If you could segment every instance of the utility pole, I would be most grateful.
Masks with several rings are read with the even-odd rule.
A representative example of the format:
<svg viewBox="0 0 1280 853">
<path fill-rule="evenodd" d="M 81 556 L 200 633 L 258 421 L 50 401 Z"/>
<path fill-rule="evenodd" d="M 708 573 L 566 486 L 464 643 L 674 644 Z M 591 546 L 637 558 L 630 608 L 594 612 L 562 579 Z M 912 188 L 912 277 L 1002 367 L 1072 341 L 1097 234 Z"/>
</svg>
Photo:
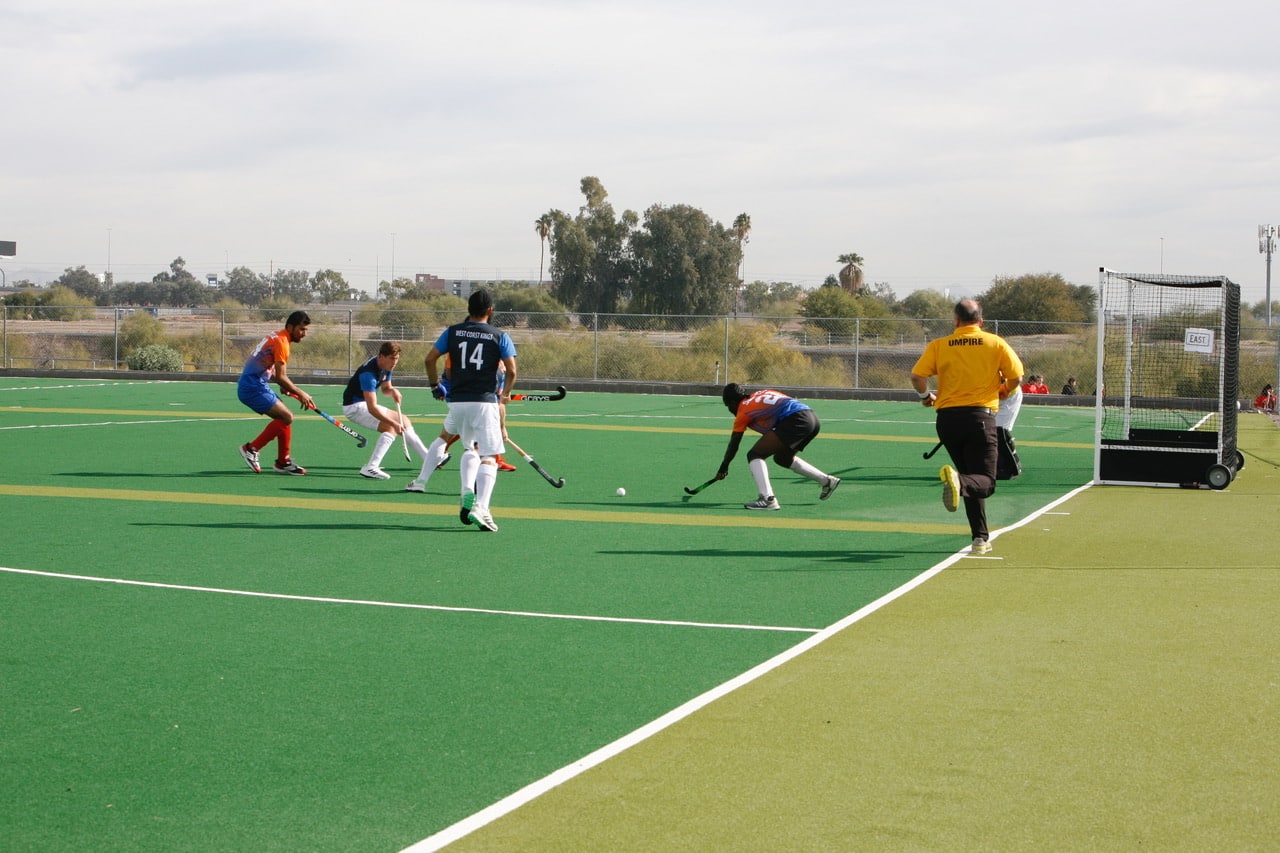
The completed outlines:
<svg viewBox="0 0 1280 853">
<path fill-rule="evenodd" d="M 1266 263 L 1266 283 L 1265 290 L 1266 312 L 1266 320 L 1268 328 L 1272 326 L 1271 275 L 1271 266 L 1272 256 L 1276 248 L 1277 226 L 1267 225 L 1258 225 L 1259 247 L 1259 252 L 1265 255 Z"/>
</svg>

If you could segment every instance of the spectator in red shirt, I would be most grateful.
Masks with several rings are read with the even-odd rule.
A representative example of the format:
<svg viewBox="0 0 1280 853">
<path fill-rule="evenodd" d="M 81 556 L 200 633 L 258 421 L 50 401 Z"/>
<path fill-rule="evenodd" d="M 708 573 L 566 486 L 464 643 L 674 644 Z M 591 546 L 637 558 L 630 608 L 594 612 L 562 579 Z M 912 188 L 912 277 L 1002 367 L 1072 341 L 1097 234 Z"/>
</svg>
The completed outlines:
<svg viewBox="0 0 1280 853">
<path fill-rule="evenodd" d="M 1023 394 L 1048 394 L 1049 390 L 1043 379 L 1043 375 L 1031 375 L 1027 383 L 1022 386 Z"/>
<path fill-rule="evenodd" d="M 1272 385 L 1268 383 L 1263 388 L 1261 392 L 1255 399 L 1254 404 L 1254 408 L 1262 412 L 1273 414 L 1277 413 L 1277 405 L 1278 399 L 1277 394 Z"/>
</svg>

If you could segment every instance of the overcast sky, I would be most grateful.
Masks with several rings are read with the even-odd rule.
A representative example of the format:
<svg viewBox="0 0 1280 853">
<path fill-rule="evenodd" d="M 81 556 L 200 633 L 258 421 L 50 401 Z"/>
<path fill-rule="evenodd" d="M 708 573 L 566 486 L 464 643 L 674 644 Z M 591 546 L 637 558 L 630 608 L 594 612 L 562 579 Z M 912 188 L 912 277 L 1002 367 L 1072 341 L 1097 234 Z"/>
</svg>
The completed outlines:
<svg viewBox="0 0 1280 853">
<path fill-rule="evenodd" d="M 864 256 L 867 281 L 888 283 L 900 298 L 922 287 L 976 294 L 998 276 L 1053 271 L 1078 284 L 1094 284 L 1100 265 L 1123 271 L 1229 275 L 1251 303 L 1263 299 L 1265 272 L 1256 226 L 1280 221 L 1280 2 L 1115 0 L 1048 4 L 1024 0 L 579 1 L 290 0 L 0 0 L 0 239 L 17 241 L 18 257 L 0 259 L 8 279 L 43 282 L 79 265 L 126 280 L 148 280 L 179 255 L 199 278 L 232 267 L 339 270 L 353 286 L 372 291 L 380 279 L 426 271 L 449 278 L 537 279 L 541 244 L 532 223 L 549 208 L 577 212 L 581 177 L 598 176 L 617 211 L 687 203 L 726 225 L 745 211 L 754 225 L 745 256 L 745 278 L 819 285 L 848 251 Z"/>
</svg>

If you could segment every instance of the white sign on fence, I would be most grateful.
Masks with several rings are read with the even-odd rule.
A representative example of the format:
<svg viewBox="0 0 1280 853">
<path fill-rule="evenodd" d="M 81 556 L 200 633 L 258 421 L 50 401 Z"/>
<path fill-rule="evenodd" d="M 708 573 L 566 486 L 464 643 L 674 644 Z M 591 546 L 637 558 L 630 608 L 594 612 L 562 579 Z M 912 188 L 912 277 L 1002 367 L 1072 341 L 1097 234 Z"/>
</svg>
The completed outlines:
<svg viewBox="0 0 1280 853">
<path fill-rule="evenodd" d="M 1209 329 L 1195 328 L 1186 328 L 1184 339 L 1184 351 L 1189 352 L 1194 352 L 1210 354 L 1214 353 L 1214 331 Z"/>
</svg>

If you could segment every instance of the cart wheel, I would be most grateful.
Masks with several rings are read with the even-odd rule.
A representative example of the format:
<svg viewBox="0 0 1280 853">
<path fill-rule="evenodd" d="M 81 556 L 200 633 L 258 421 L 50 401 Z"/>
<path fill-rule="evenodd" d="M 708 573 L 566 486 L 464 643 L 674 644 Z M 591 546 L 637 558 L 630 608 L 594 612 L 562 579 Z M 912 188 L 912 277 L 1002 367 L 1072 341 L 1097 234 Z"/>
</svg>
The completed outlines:
<svg viewBox="0 0 1280 853">
<path fill-rule="evenodd" d="M 1245 467 L 1245 458 L 1242 452 L 1237 450 L 1235 454 L 1236 468 L 1237 473 Z"/>
<path fill-rule="evenodd" d="M 1218 464 L 1214 464 L 1207 469 L 1206 476 L 1206 480 L 1211 487 L 1217 490 L 1225 489 L 1230 483 L 1232 479 L 1232 474 L 1230 469 L 1224 465 Z"/>
</svg>

